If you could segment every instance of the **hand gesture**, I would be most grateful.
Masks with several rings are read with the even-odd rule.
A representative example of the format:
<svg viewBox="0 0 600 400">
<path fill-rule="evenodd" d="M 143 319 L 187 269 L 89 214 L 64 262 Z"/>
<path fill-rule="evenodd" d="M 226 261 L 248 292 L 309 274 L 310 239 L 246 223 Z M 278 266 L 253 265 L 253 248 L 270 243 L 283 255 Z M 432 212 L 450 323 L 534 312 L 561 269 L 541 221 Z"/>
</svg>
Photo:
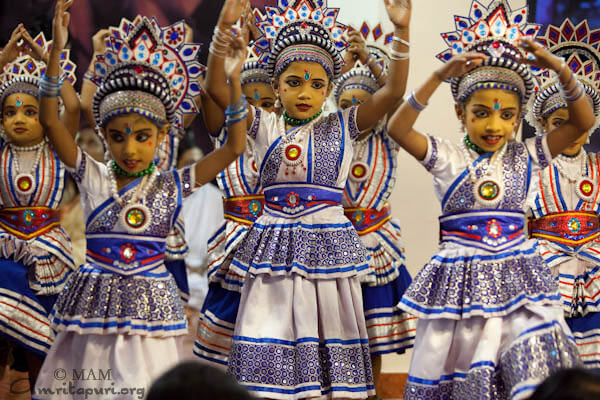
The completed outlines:
<svg viewBox="0 0 600 400">
<path fill-rule="evenodd" d="M 239 79 L 241 72 L 242 67 L 246 59 L 247 55 L 247 48 L 246 44 L 242 35 L 238 35 L 229 38 L 229 45 L 230 51 L 225 60 L 224 64 L 225 74 L 228 80 L 235 78 Z"/>
<path fill-rule="evenodd" d="M 105 53 L 106 49 L 106 40 L 110 35 L 110 31 L 107 29 L 101 29 L 94 34 L 92 38 L 93 50 L 93 54 L 101 54 Z"/>
<path fill-rule="evenodd" d="M 48 62 L 48 54 L 44 53 L 44 49 L 35 42 L 27 30 L 23 30 L 22 35 L 24 42 L 24 52 L 30 55 L 37 60 L 41 60 L 47 64 Z"/>
<path fill-rule="evenodd" d="M 187 43 L 193 43 L 194 38 L 193 40 L 194 33 L 193 29 L 191 26 L 184 22 L 185 32 L 184 42 Z"/>
<path fill-rule="evenodd" d="M 518 43 L 520 47 L 531 54 L 534 58 L 523 58 L 520 60 L 522 63 L 532 65 L 539 68 L 546 68 L 559 72 L 563 62 L 562 58 L 554 55 L 547 50 L 546 50 L 544 46 L 529 39 L 521 38 Z"/>
<path fill-rule="evenodd" d="M 67 43 L 68 37 L 68 28 L 70 20 L 70 15 L 68 11 L 74 0 L 57 0 L 53 22 L 53 32 L 52 47 L 57 51 L 62 51 Z"/>
<path fill-rule="evenodd" d="M 409 26 L 411 13 L 411 0 L 384 0 L 388 16 L 396 28 L 406 28 Z"/>
<path fill-rule="evenodd" d="M 0 54 L 0 65 L 4 66 L 5 65 L 15 60 L 19 55 L 22 50 L 22 45 L 20 42 L 23 36 L 23 32 L 25 31 L 23 24 L 19 24 L 13 31 L 10 38 L 8 42 Z"/>
<path fill-rule="evenodd" d="M 244 25 L 248 28 L 250 35 L 250 40 L 255 40 L 259 39 L 262 35 L 261 31 L 258 28 L 255 23 L 256 19 L 253 13 L 249 3 L 247 3 L 247 6 L 244 12 Z"/>
<path fill-rule="evenodd" d="M 349 46 L 346 51 L 352 54 L 354 59 L 358 59 L 364 64 L 369 54 L 362 36 L 359 31 L 354 29 L 348 32 L 348 38 Z"/>
<path fill-rule="evenodd" d="M 435 72 L 438 78 L 443 81 L 450 78 L 461 76 L 481 65 L 487 58 L 485 55 L 474 52 L 470 52 L 462 55 L 454 57 Z"/>
<path fill-rule="evenodd" d="M 219 23 L 225 24 L 230 26 L 236 23 L 242 15 L 244 11 L 249 5 L 249 0 L 225 0 L 225 4 L 224 4 L 219 17 Z"/>
</svg>

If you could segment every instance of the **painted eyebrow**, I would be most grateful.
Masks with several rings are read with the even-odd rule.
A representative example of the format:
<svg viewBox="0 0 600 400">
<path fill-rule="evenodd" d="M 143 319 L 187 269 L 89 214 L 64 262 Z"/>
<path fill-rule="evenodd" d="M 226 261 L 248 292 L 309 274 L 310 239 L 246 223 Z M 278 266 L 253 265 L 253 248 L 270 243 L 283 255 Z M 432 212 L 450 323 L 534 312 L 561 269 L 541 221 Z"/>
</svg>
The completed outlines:
<svg viewBox="0 0 600 400">
<path fill-rule="evenodd" d="M 472 107 L 477 107 L 484 108 L 488 110 L 492 109 L 491 108 L 485 105 L 481 104 L 473 104 Z M 509 108 L 505 108 L 501 109 L 504 111 L 511 110 L 515 110 L 518 108 L 516 107 L 507 107 Z"/>
</svg>

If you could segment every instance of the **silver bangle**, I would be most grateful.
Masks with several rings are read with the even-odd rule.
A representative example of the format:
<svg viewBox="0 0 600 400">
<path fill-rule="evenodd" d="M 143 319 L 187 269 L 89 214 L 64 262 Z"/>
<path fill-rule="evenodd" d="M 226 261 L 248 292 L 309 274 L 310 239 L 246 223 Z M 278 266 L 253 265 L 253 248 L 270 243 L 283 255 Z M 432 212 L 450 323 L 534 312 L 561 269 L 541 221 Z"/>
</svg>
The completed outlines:
<svg viewBox="0 0 600 400">
<path fill-rule="evenodd" d="M 390 59 L 395 60 L 405 60 L 409 58 L 409 52 L 400 52 L 393 49 L 391 49 L 390 52 Z"/>
<path fill-rule="evenodd" d="M 392 41 L 395 41 L 400 43 L 408 47 L 410 47 L 410 42 L 407 41 L 399 37 L 394 35 L 392 38 Z"/>
<path fill-rule="evenodd" d="M 423 104 L 417 100 L 414 89 L 410 94 L 410 95 L 406 96 L 405 100 L 409 106 L 415 110 L 415 111 L 420 112 L 424 110 L 428 104 L 428 103 Z"/>
</svg>

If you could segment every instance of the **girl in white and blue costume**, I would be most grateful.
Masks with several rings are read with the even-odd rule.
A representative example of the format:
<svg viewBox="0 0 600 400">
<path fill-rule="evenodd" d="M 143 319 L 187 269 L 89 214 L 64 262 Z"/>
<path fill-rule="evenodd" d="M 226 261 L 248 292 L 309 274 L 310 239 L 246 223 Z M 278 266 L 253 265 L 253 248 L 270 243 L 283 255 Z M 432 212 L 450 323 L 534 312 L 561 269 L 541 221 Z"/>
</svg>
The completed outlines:
<svg viewBox="0 0 600 400">
<path fill-rule="evenodd" d="M 594 126 L 536 176 L 534 196 L 529 203 L 532 217 L 529 223 L 529 235 L 539 240 L 539 252 L 557 278 L 566 320 L 573 333 L 583 362 L 586 368 L 600 369 L 600 232 L 598 217 L 600 210 L 600 198 L 598 187 L 600 180 L 600 154 L 587 152 L 582 146 L 600 123 L 600 62 L 599 41 L 594 42 L 594 32 L 585 20 L 576 26 L 567 18 L 560 26 L 549 25 L 544 36 L 537 40 L 548 46 L 550 51 L 565 58 L 566 64 L 585 89 L 585 96 L 593 106 L 596 119 Z M 530 101 L 528 120 L 537 130 L 537 134 L 543 135 L 568 117 L 567 101 L 554 75 L 541 69 L 538 73 L 541 83 L 541 89 Z M 568 33 L 577 31 L 577 36 Z"/>
<path fill-rule="evenodd" d="M 138 16 L 133 22 L 123 21 L 127 28 L 123 34 L 112 36 L 105 54 L 97 59 L 95 73 L 103 79 L 93 98 L 93 111 L 97 127 L 106 132 L 106 144 L 112 159 L 106 164 L 97 162 L 64 137 L 64 129 L 54 122 L 53 100 L 41 104 L 48 109 L 41 115 L 52 128 L 48 135 L 66 164 L 71 164 L 71 172 L 80 189 L 86 229 L 87 246 L 86 263 L 73 273 L 52 311 L 52 326 L 58 332 L 56 341 L 42 368 L 34 394 L 35 398 L 71 398 L 72 392 L 47 397 L 41 390 L 56 387 L 55 369 L 62 368 L 67 371 L 80 370 L 111 371 L 110 380 L 84 380 L 68 375 L 64 382 L 82 394 L 91 391 L 110 397 L 132 387 L 141 392 L 159 375 L 183 358 L 183 340 L 187 332 L 187 320 L 176 282 L 165 263 L 168 237 L 176 221 L 183 200 L 199 185 L 212 179 L 244 150 L 245 106 L 239 113 L 237 135 L 231 125 L 228 143 L 192 166 L 179 170 L 159 171 L 154 161 L 161 135 L 175 134 L 183 118 L 183 112 L 190 109 L 197 94 L 190 84 L 199 71 L 195 60 L 201 46 L 187 43 L 179 59 L 165 59 L 162 39 L 167 37 L 170 30 L 183 28 L 183 22 L 162 29 L 155 19 Z M 59 0 L 54 22 L 54 36 L 66 29 L 60 18 L 68 7 L 63 0 Z M 143 161 L 140 172 L 127 172 L 122 165 L 128 154 Z M 52 61 L 55 56 L 55 46 L 50 55 Z M 59 67 L 51 61 L 49 69 Z M 125 185 L 118 191 L 118 182 Z"/>
<path fill-rule="evenodd" d="M 374 394 L 368 337 L 363 309 L 360 276 L 369 273 L 366 253 L 352 224 L 344 215 L 342 204 L 343 191 L 352 159 L 352 141 L 364 130 L 376 124 L 400 98 L 404 89 L 408 63 L 394 58 L 391 64 L 388 83 L 362 105 L 323 116 L 320 111 L 330 89 L 327 84 L 341 73 L 342 59 L 338 51 L 346 46 L 342 38 L 344 27 L 335 22 L 338 10 L 328 8 L 325 1 L 319 1 L 315 9 L 306 1 L 292 2 L 281 0 L 278 8 L 267 8 L 268 22 L 258 25 L 270 44 L 269 69 L 283 107 L 282 115 L 265 112 L 253 106 L 248 123 L 248 134 L 255 142 L 254 154 L 265 199 L 265 210 L 249 229 L 234 256 L 230 269 L 245 277 L 227 371 L 260 398 L 289 399 L 318 398 L 366 398 Z M 405 6 L 392 5 L 387 10 L 395 22 L 398 36 L 405 35 L 410 13 Z M 301 102 L 301 93 L 317 96 L 311 113 L 304 114 L 292 108 L 293 102 Z M 217 82 L 207 82 L 208 93 L 218 89 Z M 396 51 L 405 50 L 401 44 L 395 43 Z M 317 85 L 315 75 L 324 86 Z"/>
<path fill-rule="evenodd" d="M 578 111 L 580 121 L 570 121 L 549 136 L 528 139 L 523 143 L 510 139 L 517 129 L 525 106 L 536 85 L 527 65 L 519 63 L 526 56 L 513 42 L 519 38 L 537 65 L 550 67 L 561 74 L 561 82 L 571 90 L 570 73 L 561 67 L 561 62 L 534 42 L 526 40 L 522 36 L 534 37 L 539 28 L 526 23 L 527 8 L 512 10 L 506 1 L 492 2 L 485 9 L 479 1 L 473 1 L 468 17 L 456 17 L 458 31 L 442 34 L 450 48 L 437 56 L 447 64 L 432 75 L 426 83 L 411 94 L 391 119 L 388 127 L 389 133 L 433 175 L 435 192 L 443 207 L 440 222 L 441 243 L 438 251 L 415 277 L 399 304 L 400 308 L 419 317 L 413 354 L 404 399 L 527 399 L 537 385 L 553 372 L 579 363 L 576 345 L 563 317 L 556 284 L 543 260 L 538 254 L 536 241 L 527 239 L 524 233 L 524 210 L 534 174 L 548 165 L 552 158 L 594 122 L 590 105 L 579 100 L 569 106 Z M 415 131 L 412 126 L 433 92 L 446 79 L 450 79 L 458 116 L 466 127 L 467 135 L 460 145 Z"/>
</svg>

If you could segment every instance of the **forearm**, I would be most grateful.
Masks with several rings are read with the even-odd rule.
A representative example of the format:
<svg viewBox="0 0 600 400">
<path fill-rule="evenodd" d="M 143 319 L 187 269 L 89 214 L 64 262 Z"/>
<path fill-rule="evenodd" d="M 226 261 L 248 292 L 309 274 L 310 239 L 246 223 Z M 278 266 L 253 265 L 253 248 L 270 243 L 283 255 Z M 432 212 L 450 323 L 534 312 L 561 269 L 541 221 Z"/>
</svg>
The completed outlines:
<svg viewBox="0 0 600 400">
<path fill-rule="evenodd" d="M 42 95 L 40 98 L 40 122 L 45 129 L 45 133 L 52 143 L 54 149 L 62 161 L 69 167 L 74 167 L 76 162 L 77 152 L 77 148 L 72 135 L 67 128 L 59 118 L 58 113 L 58 97 L 51 97 Z M 59 62 L 60 52 L 52 50 L 50 54 L 49 61 L 46 72 L 46 77 L 56 77 L 60 75 L 60 71 Z"/>
<path fill-rule="evenodd" d="M 71 83 L 67 81 L 65 81 L 61 89 L 61 97 L 64 107 L 64 112 L 62 117 L 62 121 L 65 126 L 73 137 L 75 136 L 79 128 L 80 114 L 80 104 L 78 96 Z"/>
<path fill-rule="evenodd" d="M 98 88 L 95 83 L 88 78 L 84 77 L 82 84 L 81 91 L 81 110 L 83 113 L 86 120 L 90 127 L 95 127 L 96 124 L 95 121 L 92 108 L 93 98 Z M 96 58 L 96 54 L 93 54 L 88 69 L 88 73 L 93 75 L 94 66 L 94 62 Z"/>
<path fill-rule="evenodd" d="M 359 111 L 357 117 L 357 122 L 358 128 L 362 131 L 370 128 L 384 118 L 386 114 L 390 113 L 402 98 L 406 89 L 406 83 L 408 75 L 409 62 L 408 59 L 408 48 L 407 44 L 409 39 L 408 28 L 397 28 L 394 35 L 407 43 L 402 43 L 396 40 L 393 41 L 392 61 L 391 61 L 385 85 L 359 107 Z"/>
<path fill-rule="evenodd" d="M 583 91 L 581 96 L 576 101 L 567 101 L 567 108 L 569 112 L 569 119 L 568 123 L 574 125 L 577 130 L 581 131 L 581 134 L 590 129 L 595 124 L 595 119 L 592 107 L 585 92 Z M 565 66 L 561 68 L 559 79 L 565 93 L 570 94 L 579 90 L 583 90 L 583 87 L 578 89 L 577 79 L 569 67 L 564 64 Z"/>
<path fill-rule="evenodd" d="M 216 103 L 223 109 L 225 109 L 229 100 L 229 91 L 227 83 L 227 79 L 225 73 L 225 62 L 226 48 L 221 45 L 218 39 L 214 40 L 220 33 L 231 31 L 231 26 L 221 22 L 219 22 L 215 30 L 209 53 L 207 64 L 207 72 L 205 82 L 207 92 Z"/>
<path fill-rule="evenodd" d="M 245 114 L 246 112 L 246 117 L 235 123 L 227 127 L 227 138 L 224 146 L 230 149 L 234 155 L 239 156 L 244 152 L 246 143 L 246 119 L 248 114 L 250 113 L 246 107 Z M 241 85 L 237 79 L 232 79 L 230 87 L 230 101 L 229 99 L 230 106 L 237 104 L 242 100 L 243 95 L 241 89 Z"/>
</svg>

